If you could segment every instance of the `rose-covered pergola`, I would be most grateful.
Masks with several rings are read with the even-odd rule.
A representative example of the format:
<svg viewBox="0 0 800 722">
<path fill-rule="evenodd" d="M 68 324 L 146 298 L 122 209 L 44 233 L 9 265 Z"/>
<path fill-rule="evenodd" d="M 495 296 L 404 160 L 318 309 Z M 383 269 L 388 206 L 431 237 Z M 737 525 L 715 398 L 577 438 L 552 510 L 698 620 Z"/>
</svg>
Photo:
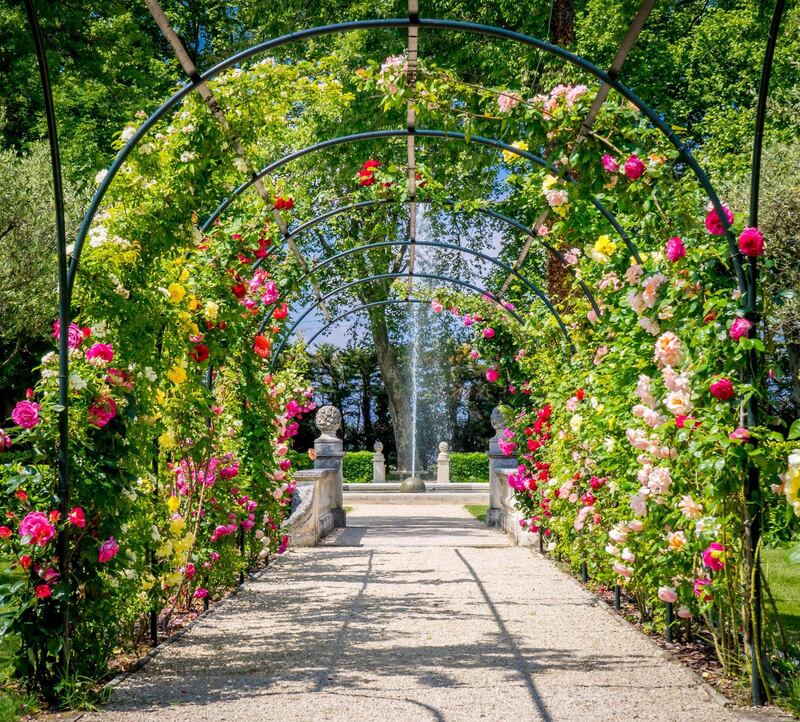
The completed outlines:
<svg viewBox="0 0 800 722">
<path fill-rule="evenodd" d="M 407 280 L 407 291 L 398 297 L 355 304 L 332 318 L 309 340 L 309 344 L 327 328 L 350 315 L 369 309 L 430 302 L 429 298 L 415 297 L 411 291 L 415 279 L 424 279 L 455 287 L 459 290 L 447 300 L 454 307 L 475 304 L 473 316 L 493 319 L 492 334 L 485 334 L 479 342 L 513 350 L 519 345 L 520 334 L 531 333 L 526 324 L 527 316 L 506 300 L 505 290 L 495 290 L 469 283 L 453 275 L 422 273 L 414 267 L 415 249 L 424 247 L 455 252 L 484 260 L 518 281 L 536 298 L 545 312 L 551 316 L 560 335 L 558 351 L 564 365 L 590 363 L 592 352 L 573 343 L 570 323 L 562 317 L 557 304 L 524 270 L 527 247 L 514 265 L 506 263 L 496 255 L 476 251 L 460 245 L 416 239 L 417 204 L 428 203 L 445 212 L 460 213 L 458 200 L 453 198 L 420 197 L 416 163 L 416 141 L 422 138 L 435 142 L 461 143 L 465 149 L 484 147 L 510 155 L 513 161 L 547 171 L 553 182 L 583 193 L 588 204 L 612 230 L 628 251 L 631 267 L 639 269 L 633 288 L 642 280 L 644 264 L 641 241 L 592 190 L 582 191 L 586 179 L 573 174 L 548 158 L 545 151 L 540 156 L 516 144 L 507 143 L 500 139 L 436 128 L 417 128 L 415 104 L 409 99 L 406 129 L 382 129 L 325 139 L 284 155 L 257 170 L 246 161 L 247 177 L 220 201 L 204 222 L 195 224 L 204 244 L 208 238 L 222 247 L 220 237 L 226 232 L 219 220 L 253 187 L 265 200 L 278 230 L 278 241 L 268 248 L 261 244 L 262 253 L 252 265 L 252 278 L 234 277 L 243 290 L 236 298 L 269 297 L 264 303 L 268 308 L 257 327 L 246 326 L 243 332 L 255 337 L 255 351 L 260 360 L 268 361 L 270 375 L 279 368 L 282 352 L 303 320 L 331 298 L 340 298 L 344 292 L 362 284 L 401 280 Z M 419 35 L 423 32 L 458 32 L 483 36 L 508 43 L 508 47 L 532 48 L 552 56 L 590 75 L 600 83 L 599 100 L 601 105 L 611 89 L 648 120 L 650 126 L 674 151 L 674 161 L 684 168 L 711 204 L 705 224 L 711 235 L 726 238 L 728 251 L 727 270 L 741 299 L 740 324 L 731 336 L 737 343 L 741 338 L 757 340 L 763 335 L 759 306 L 759 258 L 763 252 L 763 242 L 755 230 L 758 224 L 760 171 L 763 138 L 772 63 L 784 8 L 783 0 L 776 2 L 770 34 L 767 40 L 759 91 L 752 157 L 752 180 L 747 228 L 738 238 L 733 229 L 733 217 L 724 205 L 707 175 L 687 145 L 674 131 L 665 118 L 641 99 L 620 80 L 621 60 L 617 59 L 607 72 L 584 58 L 543 40 L 506 29 L 453 20 L 420 18 L 416 0 L 410 1 L 408 17 L 363 20 L 307 29 L 262 42 L 232 56 L 202 73 L 193 67 L 157 4 L 148 0 L 148 6 L 173 47 L 189 77 L 186 83 L 147 117 L 121 146 L 116 157 L 101 181 L 85 213 L 73 245 L 70 250 L 66 233 L 57 129 L 44 44 L 38 26 L 33 0 L 25 0 L 38 58 L 46 113 L 52 160 L 58 253 L 59 305 L 57 330 L 58 352 L 57 377 L 57 403 L 52 406 L 57 425 L 57 487 L 58 515 L 22 537 L 31 543 L 32 535 L 43 533 L 44 545 L 50 542 L 50 530 L 60 521 L 53 573 L 66 587 L 46 620 L 64 642 L 57 647 L 62 661 L 58 675 L 67 676 L 69 671 L 71 630 L 70 609 L 75 602 L 76 591 L 71 581 L 84 572 L 82 560 L 70 568 L 78 542 L 74 537 L 84 538 L 83 509 L 79 516 L 72 504 L 72 476 L 74 468 L 70 445 L 74 433 L 70 413 L 74 387 L 70 381 L 76 365 L 74 352 L 82 342 L 75 334 L 75 289 L 87 240 L 117 175 L 124 169 L 134 151 L 141 148 L 154 128 L 193 93 L 200 93 L 214 117 L 225 127 L 225 114 L 208 86 L 209 82 L 234 68 L 241 68 L 249 61 L 283 47 L 312 38 L 343 33 L 392 29 L 405 30 L 408 34 L 408 50 L 406 66 L 401 72 L 412 89 L 417 81 Z M 338 205 L 290 228 L 281 212 L 292 208 L 282 194 L 274 196 L 265 192 L 263 184 L 274 172 L 303 157 L 314 155 L 329 148 L 362 142 L 403 138 L 407 144 L 407 183 L 404 197 L 376 198 Z M 759 569 L 762 497 L 760 467 L 751 454 L 744 454 L 741 460 L 744 488 L 740 490 L 744 499 L 744 553 L 746 584 L 745 642 L 749 659 L 753 702 L 760 705 L 764 700 L 766 675 L 762 650 L 762 579 Z M 409 211 L 408 233 L 403 241 L 384 241 L 367 243 L 341 251 L 312 263 L 304 258 L 295 243 L 306 231 L 333 218 L 396 205 L 405 203 Z M 529 467 L 514 479 L 522 507 L 530 511 L 531 529 L 544 529 L 540 514 L 548 516 L 553 497 L 543 504 L 541 498 L 534 500 L 537 484 L 548 480 L 549 465 L 534 456 L 550 441 L 551 408 L 548 404 L 532 411 L 535 421 L 529 425 L 529 417 L 521 412 L 515 420 L 509 419 L 508 454 L 514 454 L 522 445 L 521 439 L 526 437 Z M 546 253 L 562 265 L 590 307 L 594 324 L 604 316 L 603 304 L 597 300 L 602 289 L 592 288 L 563 250 L 539 233 L 541 224 L 531 225 L 484 205 L 475 212 L 512 228 L 539 243 Z M 408 252 L 408 260 L 402 271 L 360 276 L 323 294 L 314 282 L 327 271 L 333 270 L 348 259 L 368 253 L 376 249 L 398 249 Z M 278 411 L 268 410 L 280 420 L 274 442 L 286 455 L 290 436 L 288 429 L 294 416 L 309 412 L 313 407 L 302 402 L 302 385 L 298 382 L 294 387 L 288 382 L 272 396 L 280 399 L 284 407 Z M 213 470 L 206 466 L 202 469 L 174 458 L 177 474 L 189 489 L 193 484 L 200 488 L 199 510 L 204 504 L 203 489 L 212 486 L 197 479 L 205 475 L 229 481 L 236 476 L 231 460 L 215 452 Z M 211 541 L 236 534 L 238 548 L 243 558 L 245 547 L 244 534 L 254 514 L 245 515 L 253 501 L 236 493 L 237 500 L 243 498 L 241 517 L 217 527 Z M 763 371 L 757 344 L 751 344 L 746 351 L 737 382 L 756 389 L 762 384 Z M 287 247 L 294 255 L 300 271 L 288 275 L 279 292 L 264 269 Z M 754 390 L 743 400 L 739 440 L 748 440 L 755 453 L 757 449 L 756 438 L 749 439 L 747 430 L 761 426 L 757 394 Z M 684 356 L 676 336 L 664 333 L 658 338 L 656 356 L 661 368 L 678 368 Z M 281 325 L 288 315 L 286 304 L 308 284 L 312 286 L 317 299 L 305 308 L 292 324 Z M 205 342 L 196 340 L 189 359 L 204 365 L 203 378 L 206 386 L 210 391 L 220 370 L 213 368 Z M 709 571 L 724 570 L 725 546 L 711 543 L 702 561 Z M 629 34 L 623 42 L 623 61 L 653 4 L 645 0 Z M 632 155 L 641 166 L 622 167 L 612 158 L 606 170 L 635 181 L 646 169 L 637 156 Z M 641 417 L 656 413 L 657 401 L 650 390 L 649 381 L 636 388 L 642 403 Z M 196 573 L 188 574 L 190 550 L 177 550 L 177 540 L 172 550 L 183 563 L 176 598 Z M 91 412 L 98 428 L 105 426 L 116 414 L 116 403 L 110 408 L 111 401 L 103 402 Z M 100 548 L 98 562 L 103 565 L 113 559 L 119 549 L 112 535 Z M 669 262 L 678 262 L 687 252 L 681 240 L 672 238 L 666 252 Z M 91 365 L 104 368 L 114 357 L 114 353 L 99 347 L 88 360 Z M 166 289 L 171 302 L 182 303 L 186 292 L 180 277 Z M 733 386 L 728 378 L 720 378 L 715 383 L 727 382 L 731 389 L 712 386 L 711 393 L 717 400 L 731 399 Z M 239 364 L 250 383 L 261 375 L 261 369 L 245 360 Z M 630 444 L 646 453 L 653 448 L 653 442 L 635 434 Z M 566 411 L 574 411 L 584 400 L 584 391 L 580 389 L 565 404 Z M 186 376 L 185 366 L 175 365 L 170 370 L 170 378 L 177 387 L 181 382 L 175 380 Z M 637 530 L 632 522 L 625 528 L 614 526 L 621 540 Z M 170 512 L 177 514 L 180 510 L 179 493 L 169 497 Z M 659 599 L 666 601 L 671 624 L 672 606 L 677 597 L 659 593 Z M 592 475 L 591 489 L 598 491 L 606 484 L 600 476 Z M 594 509 L 595 496 L 588 490 L 582 509 Z M 222 329 L 206 314 L 209 333 L 224 333 Z M 274 327 L 274 336 L 282 336 L 274 350 L 265 334 Z M 595 511 L 580 511 L 581 519 L 579 533 Z M 234 137 L 230 149 L 246 160 L 243 149 Z M 628 566 L 617 561 L 621 583 L 626 580 Z M 675 416 L 691 426 L 691 406 L 685 412 Z M 149 614 L 155 640 L 158 609 Z M 672 452 L 668 447 L 665 453 L 654 451 L 653 458 L 670 459 Z M 272 515 L 267 537 L 280 531 Z M 190 507 L 195 513 L 195 530 L 199 528 L 201 512 Z M 496 379 L 502 374 L 498 364 L 490 369 Z M 128 382 L 127 371 L 119 375 L 122 387 Z M 291 486 L 283 488 L 284 501 L 291 496 Z M 448 296 L 448 291 L 433 291 L 434 298 Z M 156 479 L 159 473 L 157 452 L 153 462 Z M 370 183 L 376 166 L 365 170 Z M 285 473 L 290 467 L 279 461 L 280 471 Z M 285 539 L 278 538 L 275 545 L 285 548 Z M 193 521 L 189 510 L 180 519 Z M 242 391 L 248 405 L 256 402 Z M 190 333 L 190 338 L 203 338 L 200 333 Z M 655 283 L 654 295 L 664 280 Z M 485 310 L 488 305 L 496 307 L 493 312 Z M 564 498 L 572 492 L 571 487 L 564 492 Z M 151 339 L 152 343 L 160 344 L 162 339 Z M 515 425 L 519 427 L 515 437 L 512 431 Z M 517 352 L 516 362 L 525 355 Z M 609 257 L 616 247 L 612 241 Z M 196 549 L 194 537 L 189 548 Z M 589 115 L 599 113 L 599 105 Z M 24 423 L 18 423 L 24 429 L 31 429 Z M 520 100 L 513 97 L 512 107 Z M 48 592 L 52 585 L 45 579 Z M 506 92 L 499 97 L 512 98 Z M 701 584 L 700 602 L 704 601 Z M 151 567 L 156 566 L 154 553 Z M 249 336 L 244 345 L 251 345 Z M 596 352 L 593 364 L 598 365 Z M 107 369 L 112 377 L 114 369 Z"/>
</svg>

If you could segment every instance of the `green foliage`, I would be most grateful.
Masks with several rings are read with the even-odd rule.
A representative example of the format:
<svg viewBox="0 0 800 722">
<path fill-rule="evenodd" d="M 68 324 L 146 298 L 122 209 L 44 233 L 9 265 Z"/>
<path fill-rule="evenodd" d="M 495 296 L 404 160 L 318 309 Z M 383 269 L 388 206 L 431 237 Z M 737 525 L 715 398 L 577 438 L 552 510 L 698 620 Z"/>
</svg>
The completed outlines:
<svg viewBox="0 0 800 722">
<path fill-rule="evenodd" d="M 358 451 L 354 452 L 346 452 L 343 461 L 343 473 L 344 481 L 348 483 L 371 483 L 373 479 L 373 452 L 365 451 Z"/>
<path fill-rule="evenodd" d="M 482 452 L 452 452 L 450 455 L 450 478 L 451 482 L 462 483 L 480 483 L 489 481 L 489 462 L 487 454 Z"/>
</svg>

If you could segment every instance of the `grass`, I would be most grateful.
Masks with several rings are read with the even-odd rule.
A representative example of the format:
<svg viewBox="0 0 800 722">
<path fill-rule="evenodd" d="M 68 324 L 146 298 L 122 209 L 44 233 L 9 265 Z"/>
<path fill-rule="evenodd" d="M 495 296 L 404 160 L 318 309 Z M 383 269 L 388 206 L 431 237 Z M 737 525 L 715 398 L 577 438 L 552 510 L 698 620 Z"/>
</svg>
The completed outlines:
<svg viewBox="0 0 800 722">
<path fill-rule="evenodd" d="M 789 558 L 791 549 L 787 548 L 762 550 L 762 566 L 770 588 L 789 637 L 794 644 L 800 645 L 800 564 L 791 562 Z"/>
<path fill-rule="evenodd" d="M 464 507 L 466 511 L 476 518 L 479 522 L 486 523 L 488 508 L 488 504 L 469 504 Z"/>
</svg>

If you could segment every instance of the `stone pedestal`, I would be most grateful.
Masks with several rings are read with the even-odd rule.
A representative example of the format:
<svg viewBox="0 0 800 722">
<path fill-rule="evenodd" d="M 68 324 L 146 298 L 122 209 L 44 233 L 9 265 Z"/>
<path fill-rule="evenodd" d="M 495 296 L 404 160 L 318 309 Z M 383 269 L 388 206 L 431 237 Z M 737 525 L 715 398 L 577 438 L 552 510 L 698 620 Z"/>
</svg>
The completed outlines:
<svg viewBox="0 0 800 722">
<path fill-rule="evenodd" d="M 336 433 L 341 426 L 342 419 L 339 410 L 332 406 L 324 406 L 317 410 L 315 422 L 321 434 L 316 440 L 314 446 L 317 456 L 314 462 L 314 469 L 329 469 L 335 471 L 334 492 L 334 502 L 332 510 L 335 527 L 346 527 L 346 517 L 343 502 L 343 478 L 342 465 L 344 456 L 343 441 L 337 437 Z"/>
<path fill-rule="evenodd" d="M 439 453 L 437 457 L 437 484 L 446 484 L 450 482 L 450 461 L 449 446 L 447 442 L 441 442 L 439 445 Z"/>
<path fill-rule="evenodd" d="M 487 513 L 487 524 L 492 525 L 498 525 L 500 517 L 503 511 L 503 501 L 507 491 L 507 476 L 499 474 L 500 470 L 514 470 L 517 465 L 516 457 L 506 456 L 500 449 L 498 442 L 503 439 L 503 432 L 507 424 L 498 406 L 494 408 L 491 417 L 491 423 L 496 432 L 489 443 L 489 466 L 490 500 L 489 509 Z"/>
<path fill-rule="evenodd" d="M 383 447 L 383 443 L 377 440 L 374 444 L 373 469 L 373 483 L 383 483 L 386 481 L 385 458 L 382 453 Z"/>
</svg>

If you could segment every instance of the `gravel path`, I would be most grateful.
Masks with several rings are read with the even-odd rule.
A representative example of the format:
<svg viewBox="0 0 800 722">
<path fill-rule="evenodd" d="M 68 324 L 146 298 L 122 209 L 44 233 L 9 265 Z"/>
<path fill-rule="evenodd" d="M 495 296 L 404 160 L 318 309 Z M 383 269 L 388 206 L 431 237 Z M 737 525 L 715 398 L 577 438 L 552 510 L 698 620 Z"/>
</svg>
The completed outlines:
<svg viewBox="0 0 800 722">
<path fill-rule="evenodd" d="M 739 718 L 712 700 L 696 677 L 633 629 L 619 622 L 573 580 L 530 550 L 509 546 L 504 536 L 473 521 L 460 505 L 360 505 L 348 514 L 349 528 L 319 548 L 291 551 L 273 569 L 196 624 L 145 667 L 117 687 L 107 708 L 83 718 L 85 722 L 272 720 L 276 722 L 344 720 L 355 722 L 380 720 L 439 721 L 552 721 L 654 720 L 689 722 L 733 722 Z"/>
</svg>

